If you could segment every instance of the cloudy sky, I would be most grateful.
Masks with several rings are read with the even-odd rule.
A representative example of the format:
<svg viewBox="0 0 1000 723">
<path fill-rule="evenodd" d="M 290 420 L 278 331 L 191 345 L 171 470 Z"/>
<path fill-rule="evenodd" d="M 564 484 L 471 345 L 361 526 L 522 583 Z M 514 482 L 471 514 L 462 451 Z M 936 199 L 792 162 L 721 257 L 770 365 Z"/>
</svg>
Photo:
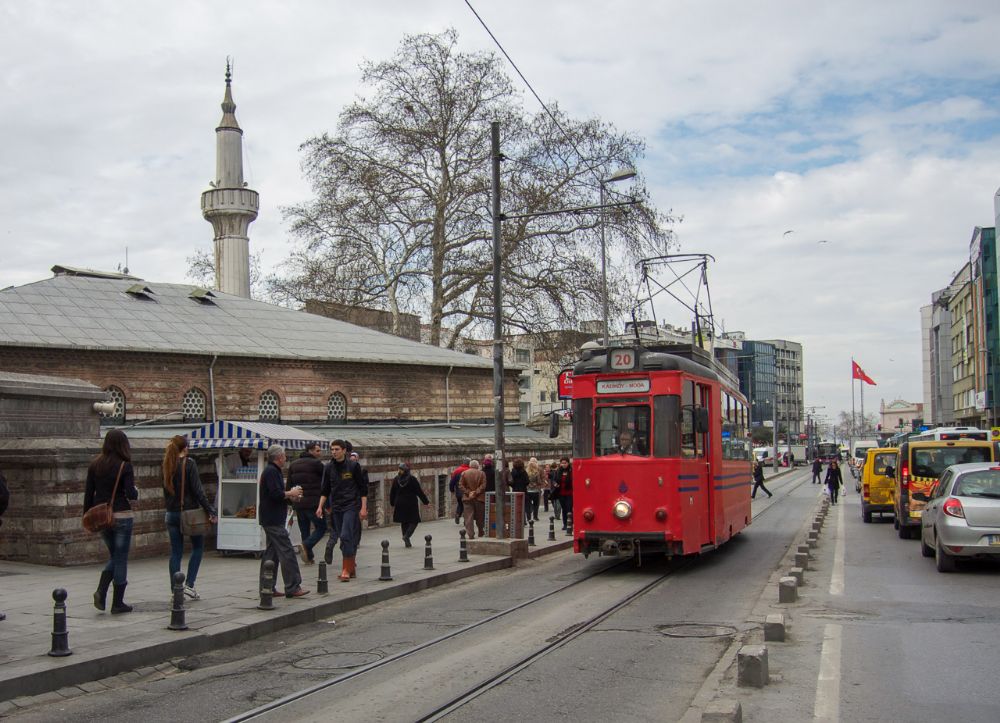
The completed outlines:
<svg viewBox="0 0 1000 723">
<path fill-rule="evenodd" d="M 596 115 L 647 139 L 648 152 L 640 167 L 659 205 L 684 217 L 676 229 L 682 252 L 713 254 L 710 282 L 717 319 L 751 337 L 799 340 L 805 347 L 806 402 L 831 418 L 851 407 L 850 361 L 853 356 L 879 385 L 865 389 L 865 411 L 896 398 L 922 402 L 919 308 L 962 267 L 974 227 L 994 224 L 993 196 L 1000 183 L 1000 53 L 1000 6 L 994 1 L 919 0 L 757 1 L 472 0 L 474 5 L 541 95 L 580 117 Z M 5 242 L 0 287 L 46 279 L 55 263 L 113 270 L 127 258 L 130 271 L 152 281 L 183 282 L 187 255 L 211 248 L 211 226 L 200 217 L 200 195 L 214 174 L 214 129 L 219 119 L 226 55 L 235 58 L 234 94 L 244 134 L 248 182 L 261 196 L 261 215 L 251 227 L 251 248 L 263 251 L 266 265 L 278 263 L 290 246 L 279 208 L 308 198 L 297 146 L 311 136 L 333 130 L 339 111 L 359 93 L 359 61 L 389 58 L 404 34 L 457 28 L 463 49 L 494 49 L 464 0 L 228 2 L 74 2 L 0 0 L 0 237 Z"/>
</svg>

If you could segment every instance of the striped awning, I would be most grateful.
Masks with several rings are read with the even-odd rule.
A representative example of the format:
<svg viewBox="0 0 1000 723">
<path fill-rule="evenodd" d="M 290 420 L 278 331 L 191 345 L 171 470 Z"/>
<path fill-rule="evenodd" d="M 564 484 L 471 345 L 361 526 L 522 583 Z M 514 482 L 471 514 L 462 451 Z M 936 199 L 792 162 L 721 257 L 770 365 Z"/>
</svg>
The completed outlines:
<svg viewBox="0 0 1000 723">
<path fill-rule="evenodd" d="M 191 448 L 208 448 L 229 449 L 242 448 L 265 449 L 272 444 L 279 444 L 288 449 L 304 449 L 308 443 L 317 442 L 324 447 L 328 446 L 328 442 L 315 434 L 290 426 L 259 422 L 225 421 L 220 420 L 191 431 L 187 436 Z"/>
</svg>

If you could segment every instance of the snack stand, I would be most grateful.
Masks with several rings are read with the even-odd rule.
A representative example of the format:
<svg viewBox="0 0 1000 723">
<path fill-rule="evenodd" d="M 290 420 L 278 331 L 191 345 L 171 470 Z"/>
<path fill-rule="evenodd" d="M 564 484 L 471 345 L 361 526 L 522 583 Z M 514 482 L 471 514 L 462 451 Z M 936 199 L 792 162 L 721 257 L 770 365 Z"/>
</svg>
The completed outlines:
<svg viewBox="0 0 1000 723">
<path fill-rule="evenodd" d="M 288 451 L 305 449 L 307 443 L 318 442 L 324 447 L 328 447 L 328 442 L 314 434 L 290 426 L 259 422 L 217 421 L 191 431 L 187 436 L 190 450 L 207 449 L 219 450 L 215 463 L 218 479 L 217 506 L 218 510 L 217 547 L 223 554 L 230 552 L 261 552 L 267 547 L 263 530 L 258 523 L 259 479 L 267 463 L 266 450 L 271 444 L 280 444 Z M 241 448 L 255 451 L 245 465 L 238 455 Z"/>
</svg>

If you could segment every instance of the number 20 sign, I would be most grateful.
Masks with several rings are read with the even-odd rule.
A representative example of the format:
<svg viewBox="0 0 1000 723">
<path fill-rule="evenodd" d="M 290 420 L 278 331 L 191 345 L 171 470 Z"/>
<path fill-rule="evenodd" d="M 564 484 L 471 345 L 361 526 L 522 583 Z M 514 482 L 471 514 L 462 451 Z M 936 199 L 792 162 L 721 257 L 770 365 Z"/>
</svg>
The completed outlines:
<svg viewBox="0 0 1000 723">
<path fill-rule="evenodd" d="M 635 368 L 635 354 L 633 350 L 629 349 L 612 349 L 610 352 L 610 368 L 614 370 L 630 370 Z"/>
</svg>

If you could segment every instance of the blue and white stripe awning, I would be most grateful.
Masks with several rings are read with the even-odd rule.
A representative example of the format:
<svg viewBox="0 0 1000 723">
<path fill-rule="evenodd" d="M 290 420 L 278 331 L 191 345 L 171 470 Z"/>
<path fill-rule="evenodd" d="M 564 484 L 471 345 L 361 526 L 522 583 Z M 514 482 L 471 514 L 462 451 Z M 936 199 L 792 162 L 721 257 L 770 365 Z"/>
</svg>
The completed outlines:
<svg viewBox="0 0 1000 723">
<path fill-rule="evenodd" d="M 265 449 L 272 444 L 279 444 L 288 449 L 304 449 L 308 443 L 318 442 L 324 447 L 328 446 L 328 441 L 311 433 L 290 426 L 258 422 L 241 422 L 220 420 L 191 431 L 187 436 L 190 448 L 217 449 L 231 449 L 242 448 Z"/>
</svg>

